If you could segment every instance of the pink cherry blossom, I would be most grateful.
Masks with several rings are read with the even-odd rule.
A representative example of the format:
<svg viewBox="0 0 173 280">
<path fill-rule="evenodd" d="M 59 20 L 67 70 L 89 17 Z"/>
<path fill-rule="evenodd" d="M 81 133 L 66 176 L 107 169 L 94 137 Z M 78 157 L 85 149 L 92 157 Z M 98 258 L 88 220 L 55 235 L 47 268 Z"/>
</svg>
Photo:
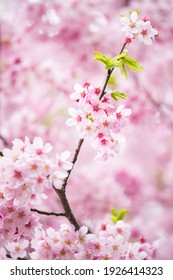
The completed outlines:
<svg viewBox="0 0 173 280">
<path fill-rule="evenodd" d="M 28 240 L 21 240 L 17 242 L 12 242 L 7 244 L 6 247 L 6 248 L 9 252 L 12 258 L 16 259 L 18 258 L 22 258 L 26 257 L 27 253 L 27 251 L 26 250 L 29 244 Z"/>
<path fill-rule="evenodd" d="M 127 32 L 125 33 L 128 34 L 128 37 L 133 38 L 135 33 L 136 35 L 139 31 L 138 25 L 137 25 L 139 18 L 139 16 L 137 12 L 135 11 L 131 13 L 129 17 L 123 16 L 121 16 L 121 22 L 123 26 L 122 29 L 123 32 Z"/>
<path fill-rule="evenodd" d="M 81 104 L 80 99 L 76 100 L 78 105 L 78 110 L 70 107 L 69 112 L 73 117 L 73 118 L 68 119 L 66 123 L 70 126 L 76 126 L 77 131 L 79 132 L 79 137 L 83 138 L 88 135 L 92 139 L 91 144 L 97 151 L 96 159 L 98 158 L 106 160 L 110 157 L 113 157 L 120 149 L 121 144 L 123 143 L 123 138 L 119 135 L 115 135 L 121 133 L 121 128 L 127 123 L 127 119 L 131 113 L 131 109 L 125 108 L 123 104 L 116 108 L 112 101 L 111 103 L 110 97 L 107 93 L 104 97 L 103 100 L 99 100 L 98 92 L 100 94 L 100 89 L 90 84 L 88 87 L 88 85 L 83 88 L 78 85 L 76 89 L 82 88 L 79 90 L 85 90 L 85 97 Z"/>
<path fill-rule="evenodd" d="M 151 22 L 147 20 L 148 21 L 141 21 L 140 24 L 140 30 L 138 34 L 138 37 L 141 42 L 143 42 L 147 45 L 151 45 L 152 44 L 154 39 L 157 34 L 158 36 L 158 31 L 151 26 Z"/>
<path fill-rule="evenodd" d="M 72 164 L 68 159 L 69 159 L 71 153 L 68 151 L 65 151 L 59 155 L 58 153 L 56 156 L 56 160 L 58 164 L 58 167 L 63 169 L 66 170 L 71 170 L 73 165 Z"/>
<path fill-rule="evenodd" d="M 126 43 L 131 43 L 131 39 L 137 38 L 136 37 L 136 36 L 140 39 L 138 40 L 145 43 L 143 44 L 150 45 L 153 43 L 153 42 L 156 35 L 158 35 L 158 31 L 152 27 L 151 23 L 148 19 L 144 18 L 142 21 L 139 17 L 139 12 L 135 12 L 137 11 L 130 13 L 130 16 L 128 17 L 123 15 L 122 17 L 121 15 L 121 22 L 123 26 L 122 29 L 123 33 L 124 31 L 126 35 Z"/>
<path fill-rule="evenodd" d="M 172 139 L 173 116 L 172 87 L 173 89 L 172 68 L 172 18 L 173 0 L 145 0 L 140 3 L 140 14 L 134 12 L 139 6 L 139 1 L 89 0 L 78 1 L 74 0 L 64 1 L 2 0 L 1 27 L 1 87 L 0 150 L 4 156 L 0 158 L 0 259 L 7 259 L 10 254 L 5 245 L 25 239 L 31 242 L 26 249 L 26 258 L 39 259 L 106 259 L 173 259 L 172 174 L 173 164 Z M 87 225 L 92 233 L 88 233 L 86 226 L 75 232 L 66 225 L 64 230 L 60 230 L 60 225 L 65 223 L 64 217 L 47 217 L 30 211 L 31 207 L 49 211 L 62 211 L 61 206 L 52 188 L 52 176 L 62 172 L 57 187 L 61 188 L 63 180 L 67 175 L 68 169 L 57 166 L 63 151 L 70 150 L 72 159 L 79 137 L 86 138 L 76 165 L 70 177 L 67 193 L 71 207 L 80 224 Z M 145 71 L 130 75 L 126 81 L 115 71 L 114 85 L 110 83 L 101 102 L 98 102 L 106 74 L 103 65 L 92 60 L 93 51 L 100 51 L 107 55 L 116 56 L 119 52 L 125 41 L 130 55 L 144 66 Z M 129 209 L 126 222 L 110 224 L 110 207 Z M 129 94 L 124 103 L 124 108 L 116 109 L 120 106 L 111 99 L 111 92 L 116 87 Z M 82 118 L 81 124 L 71 114 L 72 122 L 77 132 L 65 125 L 69 107 L 74 107 Z M 23 207 L 30 220 L 20 219 L 16 214 Z M 127 108 L 131 108 L 133 113 L 127 117 L 121 113 Z M 93 161 L 95 156 L 101 159 L 110 159 L 104 162 Z M 96 229 L 97 220 L 102 220 L 102 225 Z M 51 143 L 53 150 L 49 154 L 50 144 L 45 148 L 47 142 Z M 145 44 L 153 44 L 151 48 L 146 48 Z M 33 145 L 34 138 L 39 136 L 42 140 L 35 140 Z M 125 14 L 124 18 L 119 18 L 119 14 Z M 126 18 L 126 11 L 132 11 Z M 67 167 L 71 165 L 68 157 Z M 87 80 L 93 83 L 82 83 Z M 71 239 L 74 247 L 70 247 Z M 114 156 L 120 150 L 121 154 Z M 105 216 L 109 221 L 104 221 Z M 63 233 L 66 229 L 68 234 Z M 124 31 L 120 32 L 122 26 Z"/>
</svg>

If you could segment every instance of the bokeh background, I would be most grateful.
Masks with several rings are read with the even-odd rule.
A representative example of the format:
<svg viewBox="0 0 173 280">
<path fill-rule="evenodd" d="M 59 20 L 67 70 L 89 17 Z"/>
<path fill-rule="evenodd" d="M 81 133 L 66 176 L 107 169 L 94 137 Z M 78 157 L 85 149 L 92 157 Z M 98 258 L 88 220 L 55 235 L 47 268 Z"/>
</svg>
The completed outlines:
<svg viewBox="0 0 173 280">
<path fill-rule="evenodd" d="M 69 149 L 73 154 L 79 139 L 75 129 L 67 127 L 65 122 L 68 117 L 68 108 L 73 105 L 69 97 L 73 90 L 74 83 L 90 82 L 97 86 L 103 86 L 106 73 L 103 66 L 93 60 L 93 51 L 100 51 L 108 55 L 118 55 L 124 41 L 124 35 L 121 31 L 120 14 L 139 9 L 142 17 L 148 17 L 160 34 L 152 46 L 147 46 L 135 41 L 128 47 L 129 55 L 140 62 L 144 67 L 144 71 L 140 73 L 128 73 L 128 80 L 123 79 L 115 70 L 114 77 L 114 83 L 110 86 L 128 94 L 125 104 L 133 110 L 128 127 L 124 131 L 126 141 L 124 149 L 114 158 L 104 162 L 94 160 L 95 153 L 90 146 L 89 140 L 85 139 L 78 161 L 70 178 L 67 193 L 70 202 L 76 216 L 83 223 L 90 225 L 109 216 L 111 207 L 128 209 L 128 213 L 125 219 L 132 227 L 132 240 L 143 236 L 150 242 L 160 239 L 160 246 L 157 252 L 156 259 L 173 259 L 173 14 L 173 0 L 165 0 L 125 1 L 121 0 L 85 0 L 81 1 L 73 0 L 1 0 L 0 6 L 1 26 L 1 53 L 0 70 L 1 78 L 0 89 L 1 93 L 0 114 L 0 148 L 11 147 L 13 138 L 24 139 L 26 135 L 32 140 L 35 136 L 39 136 L 53 145 L 54 153 Z M 50 192 L 49 197 L 44 206 L 45 211 L 57 209 L 57 201 Z M 43 222 L 46 226 L 50 224 L 59 225 L 57 220 L 44 218 Z"/>
</svg>

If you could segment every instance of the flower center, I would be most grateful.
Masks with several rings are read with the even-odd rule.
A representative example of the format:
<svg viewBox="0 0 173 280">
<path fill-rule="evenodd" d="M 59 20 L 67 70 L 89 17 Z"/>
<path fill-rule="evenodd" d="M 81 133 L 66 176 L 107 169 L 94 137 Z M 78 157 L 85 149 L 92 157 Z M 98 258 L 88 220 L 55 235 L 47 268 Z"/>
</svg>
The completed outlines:
<svg viewBox="0 0 173 280">
<path fill-rule="evenodd" d="M 141 32 L 142 35 L 145 36 L 147 35 L 147 29 L 143 29 Z"/>
</svg>

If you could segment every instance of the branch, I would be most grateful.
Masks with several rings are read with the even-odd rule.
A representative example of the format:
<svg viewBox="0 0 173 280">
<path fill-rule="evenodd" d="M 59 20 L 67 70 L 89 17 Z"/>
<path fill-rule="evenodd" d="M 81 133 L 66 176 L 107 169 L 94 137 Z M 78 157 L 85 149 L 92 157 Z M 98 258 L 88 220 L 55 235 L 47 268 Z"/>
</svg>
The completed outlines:
<svg viewBox="0 0 173 280">
<path fill-rule="evenodd" d="M 107 74 L 107 75 L 103 88 L 99 98 L 99 100 L 101 100 L 103 96 L 104 96 L 106 92 L 105 91 L 106 88 L 112 73 L 114 71 L 115 67 L 111 68 L 113 69 L 108 69 Z M 126 47 L 127 43 L 128 42 L 124 42 L 124 43 L 119 53 L 119 55 L 123 52 L 125 47 Z"/>
<path fill-rule="evenodd" d="M 56 189 L 54 185 L 53 184 L 53 188 L 58 196 L 59 196 L 61 203 L 64 209 L 64 213 L 62 213 L 69 221 L 70 223 L 74 225 L 75 229 L 75 230 L 79 230 L 80 226 L 77 221 L 70 207 L 68 200 L 66 196 L 66 188 L 69 177 L 71 173 L 78 158 L 84 139 L 80 139 L 78 143 L 78 145 L 75 151 L 74 156 L 72 162 L 73 166 L 71 170 L 68 171 L 68 175 L 67 176 L 63 181 L 63 183 L 61 189 Z M 105 90 L 107 86 L 109 79 L 114 69 L 114 68 L 110 69 L 109 68 L 107 75 L 99 100 L 101 100 L 105 93 Z M 127 43 L 125 42 L 122 47 L 119 54 L 121 54 L 123 51 Z M 52 214 L 47 214 L 47 212 L 41 211 L 41 215 L 42 214 L 50 215 Z M 54 213 L 53 214 L 53 215 L 60 216 L 58 213 L 58 215 Z M 40 211 L 37 210 L 36 212 L 40 213 Z"/>
<path fill-rule="evenodd" d="M 51 212 L 44 211 L 33 208 L 29 209 L 33 212 L 35 212 L 39 214 L 50 216 L 66 216 L 65 213 L 61 213 Z"/>
<path fill-rule="evenodd" d="M 73 214 L 66 196 L 66 192 L 65 188 L 60 189 L 56 189 L 53 185 L 53 188 L 59 197 L 65 212 L 63 213 L 63 217 L 64 216 L 68 219 L 70 223 L 74 225 L 76 231 L 80 229 L 80 226 L 77 221 Z"/>
<path fill-rule="evenodd" d="M 68 171 L 68 175 L 67 176 L 64 180 L 62 185 L 62 189 L 65 189 L 68 181 L 68 179 L 73 169 L 78 157 L 81 147 L 84 141 L 84 139 L 80 139 L 77 147 L 75 151 L 74 156 L 72 162 L 73 166 L 71 170 Z"/>
</svg>

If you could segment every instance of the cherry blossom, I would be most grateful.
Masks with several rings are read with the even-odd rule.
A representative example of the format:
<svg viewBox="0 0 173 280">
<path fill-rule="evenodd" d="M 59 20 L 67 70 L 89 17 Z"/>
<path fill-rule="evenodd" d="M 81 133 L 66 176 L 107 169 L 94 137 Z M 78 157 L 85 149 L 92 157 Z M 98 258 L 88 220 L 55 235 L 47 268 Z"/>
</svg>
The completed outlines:
<svg viewBox="0 0 173 280">
<path fill-rule="evenodd" d="M 27 253 L 35 253 L 34 259 L 43 258 L 41 249 L 35 250 L 37 242 L 46 239 L 49 258 L 62 258 L 73 257 L 63 241 L 53 254 L 52 244 L 60 238 L 59 227 L 64 221 L 60 218 L 41 216 L 27 210 L 36 206 L 40 209 L 61 209 L 53 191 L 51 176 L 59 174 L 59 170 L 64 178 L 69 170 L 58 167 L 60 155 L 68 148 L 72 155 L 79 136 L 89 138 L 80 155 L 78 164 L 71 177 L 68 193 L 71 206 L 81 224 L 90 224 L 93 236 L 88 237 L 86 226 L 76 232 L 78 245 L 84 243 L 78 249 L 75 257 L 81 259 L 103 258 L 120 259 L 140 259 L 145 257 L 155 259 L 173 259 L 172 180 L 173 155 L 172 150 L 172 90 L 173 86 L 172 73 L 172 16 L 173 2 L 169 0 L 145 0 L 140 3 L 140 14 L 130 13 L 122 27 L 126 29 L 124 42 L 131 43 L 137 41 L 129 46 L 129 54 L 144 64 L 145 71 L 138 75 L 130 75 L 126 81 L 116 73 L 115 85 L 128 94 L 124 109 L 131 108 L 133 113 L 127 126 L 126 116 L 117 118 L 116 112 L 119 105 L 110 100 L 108 114 L 101 114 L 99 123 L 95 126 L 79 107 L 86 104 L 88 91 L 96 97 L 88 107 L 90 117 L 97 118 L 99 112 L 95 103 L 100 95 L 101 88 L 88 84 L 78 85 L 77 81 L 92 80 L 93 84 L 103 85 L 103 68 L 91 60 L 93 50 L 99 50 L 108 55 L 115 55 L 121 47 L 122 39 L 119 15 L 128 11 L 135 11 L 139 6 L 139 1 L 90 0 L 53 1 L 34 1 L 2 0 L 1 27 L 1 115 L 0 150 L 4 155 L 0 160 L 0 259 L 6 259 L 10 254 L 6 249 L 7 243 L 16 242 L 23 238 L 36 244 L 26 249 Z M 126 219 L 131 226 L 130 231 L 118 223 L 115 238 L 113 233 L 107 238 L 108 244 L 103 248 L 102 233 L 93 226 L 98 220 L 110 215 L 110 207 L 130 209 Z M 76 99 L 76 112 L 83 118 L 81 123 L 75 123 L 77 133 L 64 126 L 68 110 Z M 29 217 L 29 221 L 20 219 L 16 229 L 14 220 L 15 214 L 21 211 L 22 206 Z M 97 156 L 102 159 L 110 158 L 105 163 L 93 162 L 93 155 L 90 145 L 94 146 Z M 127 246 L 120 231 L 130 234 L 131 245 Z M 127 139 L 122 154 L 110 159 L 115 151 L 121 150 L 124 139 Z M 54 149 L 49 153 L 43 147 L 45 142 L 50 142 Z M 158 33 L 162 34 L 151 48 L 146 48 L 145 43 L 152 44 Z M 35 147 L 29 147 L 34 138 L 40 136 L 43 140 L 36 140 Z M 69 97 L 74 83 L 76 84 L 71 102 Z M 6 140 L 9 149 L 4 150 L 5 144 L 1 136 Z M 62 177 L 56 187 L 60 189 L 63 179 Z M 157 239 L 161 240 L 158 247 L 154 245 Z M 102 111 L 107 110 L 108 105 L 106 101 Z M 111 99 L 107 93 L 102 100 Z M 106 134 L 109 129 L 112 133 L 111 138 Z M 42 155 L 36 152 L 37 148 L 43 151 Z M 122 129 L 124 122 L 126 126 L 123 133 Z M 139 33 L 133 33 L 136 27 Z M 88 241 L 92 246 L 88 249 Z M 115 86 L 109 85 L 110 90 Z M 20 10 L 17 8 L 20 1 Z M 142 239 L 142 244 L 137 243 Z M 112 107 L 114 113 L 110 113 Z M 116 145 L 110 139 L 116 141 Z M 153 27 L 157 27 L 158 32 Z"/>
<path fill-rule="evenodd" d="M 18 258 L 22 258 L 26 257 L 27 253 L 27 248 L 29 244 L 30 243 L 26 240 L 20 240 L 22 241 L 14 242 L 10 243 L 6 245 L 6 248 L 9 252 L 12 258 L 16 259 Z"/>
<path fill-rule="evenodd" d="M 41 234 L 42 238 L 40 238 L 40 234 L 36 233 L 35 238 L 32 242 L 32 248 L 35 250 L 30 254 L 32 259 L 71 259 L 69 260 L 79 259 L 88 260 L 86 259 L 95 260 L 120 259 L 129 259 L 133 257 L 135 259 L 150 259 L 154 253 L 154 247 L 150 244 L 146 243 L 146 245 L 142 244 L 138 242 L 131 243 L 129 240 L 130 234 L 130 226 L 121 221 L 118 226 L 111 224 L 106 223 L 103 229 L 103 225 L 100 225 L 100 229 L 93 233 L 88 233 L 88 230 L 86 226 L 81 227 L 79 231 L 75 232 L 73 227 L 62 223 L 58 231 L 56 231 L 52 228 L 49 228 Z M 122 232 L 117 233 L 117 228 L 122 228 Z"/>
<path fill-rule="evenodd" d="M 122 29 L 123 33 L 124 31 L 126 35 L 126 42 L 129 43 L 132 41 L 130 40 L 136 38 L 136 36 L 140 39 L 138 40 L 145 43 L 143 44 L 150 45 L 151 45 L 156 35 L 158 35 L 158 31 L 152 27 L 151 23 L 148 19 L 144 18 L 142 21 L 139 17 L 139 12 L 133 11 L 135 12 L 130 13 L 129 17 L 122 15 L 121 18 L 121 22 L 123 26 Z"/>
<path fill-rule="evenodd" d="M 31 208 L 41 204 L 43 200 L 47 198 L 46 191 L 48 189 L 52 189 L 52 182 L 55 187 L 61 187 L 63 180 L 67 175 L 67 171 L 72 168 L 72 163 L 68 161 L 70 154 L 67 150 L 60 154 L 56 154 L 54 160 L 48 157 L 48 154 L 52 151 L 52 146 L 48 143 L 45 144 L 41 138 L 37 137 L 31 143 L 28 137 L 23 141 L 16 139 L 13 142 L 12 149 L 3 149 L 3 156 L 0 161 L 0 168 L 2 172 L 1 180 L 1 192 L 0 213 L 1 217 L 0 230 L 0 235 L 2 236 L 3 242 L 15 242 L 20 238 L 32 238 L 34 231 L 34 227 L 40 227 L 39 221 L 36 215 L 30 211 Z M 21 255 L 23 255 L 24 251 L 21 251 Z"/>
<path fill-rule="evenodd" d="M 97 151 L 96 159 L 99 158 L 106 160 L 110 157 L 112 157 L 119 152 L 120 148 L 124 141 L 122 136 L 120 136 L 121 128 L 128 122 L 128 118 L 131 114 L 131 110 L 127 108 L 124 108 L 124 104 L 120 105 L 116 108 L 112 101 L 111 103 L 110 94 L 105 94 L 103 100 L 99 100 L 99 94 L 101 91 L 99 88 L 87 83 L 86 82 L 83 88 L 80 84 L 74 86 L 74 90 L 76 90 L 76 96 L 74 92 L 71 97 L 71 98 L 75 100 L 78 106 L 78 109 L 72 108 L 69 109 L 69 113 L 72 117 L 66 121 L 68 126 L 76 126 L 76 130 L 79 132 L 79 136 L 83 138 L 88 135 L 92 139 L 91 144 Z M 85 96 L 82 95 L 82 97 L 78 95 L 78 91 L 85 92 Z"/>
<path fill-rule="evenodd" d="M 158 31 L 151 26 L 151 22 L 148 20 L 146 21 L 141 21 L 140 24 L 140 30 L 138 34 L 138 37 L 140 41 L 145 43 L 146 45 L 150 45 L 152 44 L 154 39 L 157 34 L 158 36 Z"/>
<path fill-rule="evenodd" d="M 126 33 L 127 35 L 128 33 L 128 37 L 133 38 L 135 33 L 136 35 L 139 31 L 138 24 L 139 16 L 138 12 L 135 11 L 131 13 L 129 17 L 123 16 L 121 18 L 121 22 L 123 26 L 122 29 L 122 31 Z"/>
</svg>

